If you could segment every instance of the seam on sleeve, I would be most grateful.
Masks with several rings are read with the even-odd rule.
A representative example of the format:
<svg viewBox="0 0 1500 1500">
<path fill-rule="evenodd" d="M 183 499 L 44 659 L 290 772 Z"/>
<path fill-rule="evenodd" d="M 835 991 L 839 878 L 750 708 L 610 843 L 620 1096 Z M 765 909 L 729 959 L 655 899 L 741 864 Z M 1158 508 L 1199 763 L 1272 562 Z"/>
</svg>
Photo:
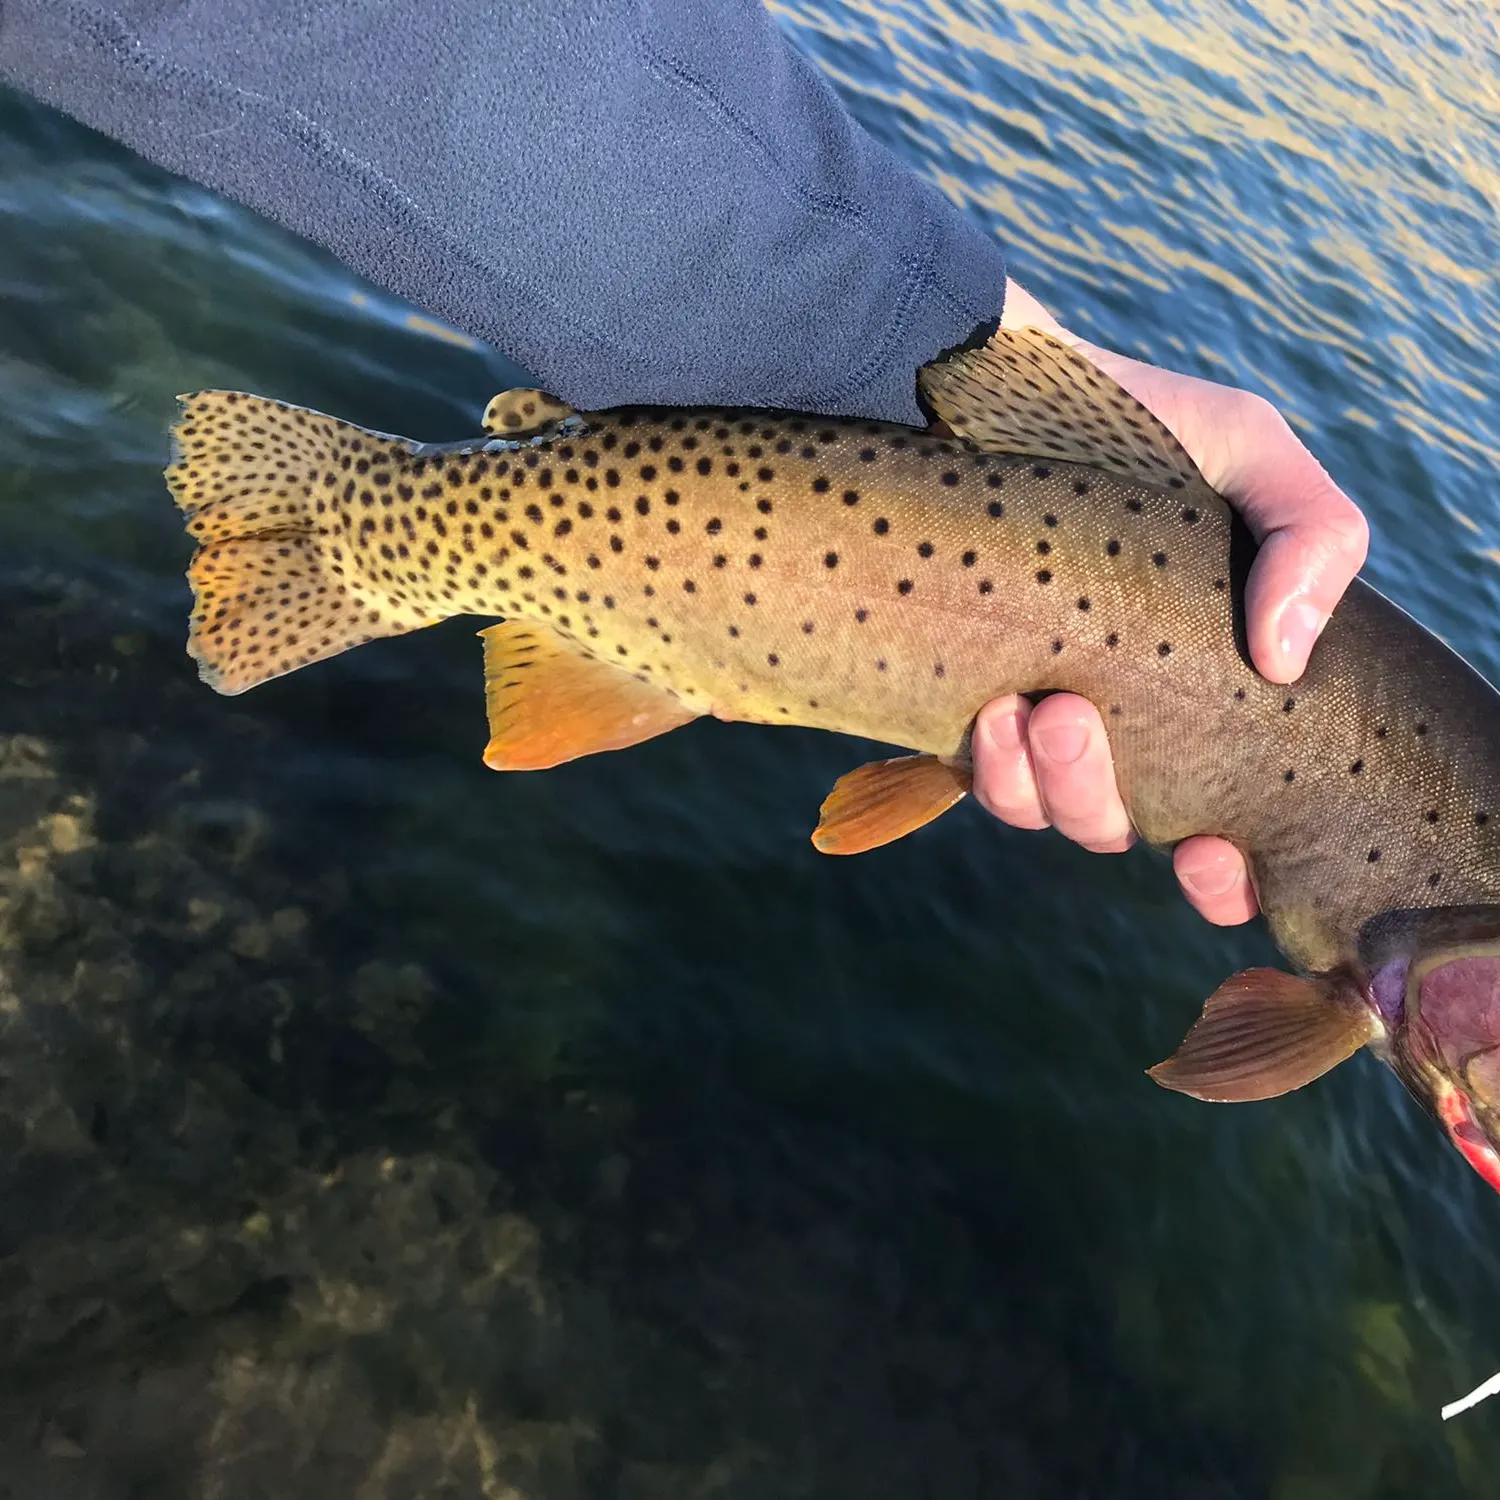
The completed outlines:
<svg viewBox="0 0 1500 1500">
<path fill-rule="evenodd" d="M 782 194 L 847 233 L 873 246 L 879 244 L 870 230 L 867 215 L 841 195 L 810 192 L 780 162 L 774 150 L 721 97 L 711 85 L 665 55 L 638 30 L 635 40 L 649 69 L 688 98 L 701 111 L 728 128 L 757 156 L 768 181 Z M 891 364 L 891 354 L 910 320 L 917 298 L 924 288 L 938 289 L 932 274 L 932 262 L 938 239 L 932 215 L 924 210 L 916 227 L 919 237 L 916 250 L 896 249 L 893 263 L 901 274 L 886 337 L 876 340 L 867 356 L 841 381 L 826 390 L 830 403 L 844 404 L 869 385 Z M 792 54 L 797 66 L 810 67 L 783 36 L 782 43 Z M 850 129 L 862 132 L 862 127 L 850 117 Z"/>
</svg>

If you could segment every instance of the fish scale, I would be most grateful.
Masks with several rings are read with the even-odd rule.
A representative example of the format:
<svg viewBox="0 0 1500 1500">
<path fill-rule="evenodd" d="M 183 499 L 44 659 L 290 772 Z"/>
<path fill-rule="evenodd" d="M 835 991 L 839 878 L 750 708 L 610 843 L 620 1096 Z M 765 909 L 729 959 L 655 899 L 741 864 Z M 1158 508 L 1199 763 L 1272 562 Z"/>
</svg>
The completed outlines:
<svg viewBox="0 0 1500 1500">
<path fill-rule="evenodd" d="M 1122 795 L 1136 829 L 1160 847 L 1199 833 L 1231 839 L 1245 854 L 1277 943 L 1299 966 L 1321 976 L 1369 967 L 1362 943 L 1372 919 L 1499 901 L 1500 699 L 1463 661 L 1362 582 L 1351 587 L 1294 687 L 1272 685 L 1255 674 L 1245 649 L 1244 587 L 1254 543 L 1158 420 L 1056 340 L 1003 334 L 920 372 L 935 430 L 753 410 L 638 408 L 579 414 L 543 392 L 505 392 L 486 413 L 487 437 L 435 449 L 238 392 L 187 397 L 169 481 L 200 547 L 190 573 L 197 595 L 190 647 L 213 686 L 232 693 L 360 643 L 465 613 L 503 618 L 485 633 L 491 766 L 527 769 L 637 742 L 701 715 L 835 730 L 918 752 L 850 773 L 827 800 L 815 842 L 831 852 L 855 852 L 919 827 L 964 794 L 970 726 L 983 703 L 1006 693 L 1080 692 L 1104 714 Z M 1297 995 L 1281 984 L 1225 990 L 1224 1013 L 1293 1015 Z M 1285 1055 L 1326 1059 L 1364 1031 L 1346 1017 L 1342 1030 L 1292 1027 Z"/>
</svg>

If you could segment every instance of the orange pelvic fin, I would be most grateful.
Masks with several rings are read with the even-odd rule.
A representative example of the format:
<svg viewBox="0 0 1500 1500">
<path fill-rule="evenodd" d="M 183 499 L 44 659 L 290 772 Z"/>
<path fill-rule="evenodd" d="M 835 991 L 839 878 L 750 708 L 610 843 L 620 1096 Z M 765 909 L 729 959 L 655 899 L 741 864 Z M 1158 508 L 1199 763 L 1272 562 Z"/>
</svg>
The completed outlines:
<svg viewBox="0 0 1500 1500">
<path fill-rule="evenodd" d="M 1352 982 L 1337 974 L 1306 978 L 1260 967 L 1227 978 L 1206 1002 L 1202 1014 L 1173 1056 L 1149 1070 L 1150 1077 L 1165 1087 L 1213 1102 L 1243 1102 L 1272 1098 L 1306 1085 L 1349 1057 L 1381 1033 L 1381 1023 Z"/>
<path fill-rule="evenodd" d="M 484 642 L 486 700 L 490 737 L 482 759 L 494 770 L 542 770 L 585 755 L 625 748 L 673 729 L 699 716 L 663 689 L 640 681 L 624 670 L 579 654 L 547 627 L 520 621 L 506 621 L 479 632 Z"/>
<path fill-rule="evenodd" d="M 811 838 L 819 852 L 840 855 L 856 854 L 899 839 L 940 816 L 968 793 L 972 781 L 969 768 L 929 754 L 871 762 L 839 778 L 821 807 L 819 823 Z"/>
</svg>

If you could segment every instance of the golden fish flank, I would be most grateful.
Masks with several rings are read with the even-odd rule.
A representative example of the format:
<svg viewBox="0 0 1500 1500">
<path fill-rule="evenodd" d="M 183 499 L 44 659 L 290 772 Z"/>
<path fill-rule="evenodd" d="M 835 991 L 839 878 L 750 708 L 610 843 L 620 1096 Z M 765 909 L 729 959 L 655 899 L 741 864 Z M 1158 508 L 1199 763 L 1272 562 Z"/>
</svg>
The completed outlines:
<svg viewBox="0 0 1500 1500">
<path fill-rule="evenodd" d="M 498 614 L 546 626 L 553 665 L 490 678 L 491 712 L 505 712 L 510 759 L 489 752 L 490 764 L 541 765 L 524 737 L 539 726 L 529 684 L 559 669 L 566 650 L 610 668 L 573 707 L 565 757 L 626 743 L 613 719 L 670 727 L 695 713 L 838 729 L 960 759 L 975 707 L 1006 685 L 1060 686 L 1066 642 L 1109 649 L 1111 613 L 1086 595 L 1061 604 L 1067 556 L 1096 528 L 1058 519 L 1103 479 L 1158 488 L 1195 483 L 1191 465 L 1158 423 L 1062 347 L 1027 334 L 923 372 L 928 397 L 956 431 L 1000 447 L 1016 432 L 1057 460 L 1046 464 L 885 423 L 854 423 L 758 411 L 619 410 L 581 418 L 541 391 L 506 392 L 485 413 L 490 442 L 430 449 L 258 398 L 214 391 L 189 398 L 177 434 L 182 457 L 167 476 L 203 548 L 190 571 L 198 598 L 190 647 L 213 686 L 232 693 L 378 636 L 399 634 L 456 613 Z M 1113 567 L 1092 593 L 1153 592 L 1140 536 L 1161 497 L 1144 493 L 1110 538 L 1095 538 Z M 990 388 L 1001 357 L 1046 380 L 1049 397 L 997 409 Z M 1054 596 L 1001 600 L 997 585 L 1034 532 L 1033 590 L 1059 576 Z M 995 630 L 1027 623 L 1022 660 L 996 658 Z M 623 689 L 622 669 L 657 692 L 657 712 L 646 715 Z M 1088 423 L 1105 431 L 1107 452 L 1078 437 Z M 1056 373 L 1073 360 L 1087 383 L 1073 388 Z M 547 740 L 558 737 L 556 693 L 547 698 Z M 1075 389 L 1075 412 L 1060 410 L 1057 390 Z M 892 810 L 903 828 L 921 823 L 902 805 Z M 898 804 L 899 771 L 884 778 Z M 1109 423 L 1112 402 L 1129 418 Z M 1085 474 L 1068 461 L 1094 460 Z"/>
<path fill-rule="evenodd" d="M 1380 1010 L 1374 978 L 1395 994 L 1412 951 L 1439 976 L 1409 1002 L 1460 1011 L 1483 986 L 1446 968 L 1452 927 L 1413 919 L 1453 912 L 1500 952 L 1500 698 L 1474 671 L 1373 590 L 1356 581 L 1292 689 L 1259 679 L 1243 650 L 1243 586 L 1254 543 L 1160 423 L 1079 355 L 1046 334 L 1008 331 L 918 372 L 919 394 L 947 433 L 764 411 L 637 408 L 581 414 L 539 391 L 507 391 L 485 413 L 486 440 L 427 447 L 261 398 L 215 391 L 186 398 L 168 481 L 199 547 L 189 570 L 196 596 L 189 648 L 210 684 L 231 694 L 358 644 L 464 613 L 503 617 L 483 632 L 489 766 L 528 770 L 639 742 L 701 716 L 810 725 L 894 743 L 919 753 L 868 765 L 841 778 L 824 804 L 814 843 L 828 853 L 853 853 L 905 835 L 961 800 L 969 784 L 967 737 L 976 710 L 997 694 L 1070 689 L 1104 711 L 1120 787 L 1136 829 L 1160 847 L 1197 833 L 1231 838 L 1245 853 L 1276 941 L 1313 979 L 1255 970 L 1223 985 L 1159 1081 L 1205 1098 L 1258 1099 L 1300 1085 L 1368 1042 L 1444 1120 L 1460 1149 L 1500 1186 L 1500 1070 L 1491 1099 L 1449 1057 L 1424 1054 L 1401 1015 Z"/>
</svg>

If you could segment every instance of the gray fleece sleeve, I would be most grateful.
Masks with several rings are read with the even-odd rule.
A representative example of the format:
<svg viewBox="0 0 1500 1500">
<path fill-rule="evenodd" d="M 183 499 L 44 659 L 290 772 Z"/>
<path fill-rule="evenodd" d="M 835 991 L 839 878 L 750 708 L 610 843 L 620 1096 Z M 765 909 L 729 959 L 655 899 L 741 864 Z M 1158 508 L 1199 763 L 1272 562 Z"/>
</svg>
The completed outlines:
<svg viewBox="0 0 1500 1500">
<path fill-rule="evenodd" d="M 330 249 L 364 276 L 506 352 L 557 394 L 585 408 L 638 400 L 759 404 L 915 421 L 914 369 L 1001 311 L 1005 264 L 993 237 L 862 131 L 756 0 L 114 0 L 0 0 L 0 76 L 168 168 L 218 190 Z"/>
</svg>

